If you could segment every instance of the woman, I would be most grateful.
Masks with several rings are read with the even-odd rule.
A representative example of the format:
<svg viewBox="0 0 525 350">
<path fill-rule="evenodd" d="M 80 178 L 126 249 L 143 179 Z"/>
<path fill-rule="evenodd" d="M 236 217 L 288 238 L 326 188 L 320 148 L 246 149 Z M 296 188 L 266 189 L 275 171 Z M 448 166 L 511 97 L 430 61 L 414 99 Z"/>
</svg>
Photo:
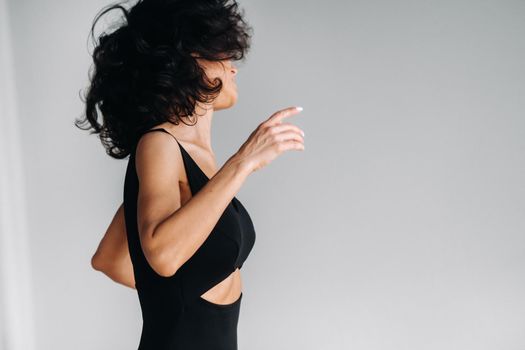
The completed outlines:
<svg viewBox="0 0 525 350">
<path fill-rule="evenodd" d="M 124 201 L 117 211 L 92 260 L 93 267 L 103 272 L 115 281 L 137 289 L 143 317 L 143 326 L 139 349 L 208 349 L 237 350 L 237 328 L 242 292 L 240 269 L 255 244 L 255 231 L 249 213 L 235 195 L 250 174 L 262 168 L 287 150 L 304 150 L 303 133 L 297 126 L 282 121 L 299 112 L 302 108 L 292 107 L 280 110 L 258 125 L 241 147 L 217 171 L 211 143 L 211 124 L 214 111 L 230 108 L 237 100 L 237 88 L 234 80 L 237 70 L 232 61 L 242 59 L 249 48 L 250 30 L 235 2 L 223 1 L 177 1 L 143 0 L 128 10 L 120 5 L 113 5 L 97 16 L 95 22 L 112 8 L 124 11 L 126 22 L 109 34 L 102 34 L 93 54 L 95 68 L 86 98 L 86 123 L 97 133 L 110 156 L 120 159 L 130 155 L 124 185 Z M 103 122 L 98 121 L 98 106 Z"/>
</svg>

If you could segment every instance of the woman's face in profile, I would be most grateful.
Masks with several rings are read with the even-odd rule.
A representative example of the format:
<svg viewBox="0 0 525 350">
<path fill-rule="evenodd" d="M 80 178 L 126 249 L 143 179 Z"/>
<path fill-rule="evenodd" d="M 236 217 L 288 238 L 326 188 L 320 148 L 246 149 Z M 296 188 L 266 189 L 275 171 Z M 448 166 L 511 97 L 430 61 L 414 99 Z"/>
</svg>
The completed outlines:
<svg viewBox="0 0 525 350">
<path fill-rule="evenodd" d="M 197 58 L 197 60 L 204 69 L 208 78 L 212 81 L 217 78 L 222 79 L 223 85 L 220 93 L 212 104 L 214 110 L 226 109 L 234 105 L 237 100 L 237 87 L 235 79 L 235 76 L 237 72 L 237 68 L 233 64 L 232 60 L 223 60 L 219 62 L 210 61 L 203 59 Z"/>
</svg>

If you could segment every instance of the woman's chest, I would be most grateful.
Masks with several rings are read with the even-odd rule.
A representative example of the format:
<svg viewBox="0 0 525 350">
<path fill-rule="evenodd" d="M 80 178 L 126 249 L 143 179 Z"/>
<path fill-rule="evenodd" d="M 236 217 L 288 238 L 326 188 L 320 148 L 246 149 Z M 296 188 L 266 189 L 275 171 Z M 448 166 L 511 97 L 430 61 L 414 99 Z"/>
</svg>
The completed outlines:
<svg viewBox="0 0 525 350">
<path fill-rule="evenodd" d="M 235 196 L 228 204 L 217 220 L 208 237 L 200 249 L 204 256 L 210 257 L 216 256 L 218 260 L 221 255 L 229 255 L 225 258 L 232 260 L 235 267 L 241 266 L 248 256 L 254 245 L 256 237 L 255 229 L 249 213 L 240 200 Z M 185 205 L 192 197 L 192 192 L 189 184 L 181 182 L 179 184 L 181 199 L 181 206 Z M 231 242 L 222 242 L 226 239 L 235 242 L 235 249 L 227 248 Z M 204 211 L 202 215 L 208 215 Z M 223 249 L 219 249 L 222 245 Z"/>
</svg>

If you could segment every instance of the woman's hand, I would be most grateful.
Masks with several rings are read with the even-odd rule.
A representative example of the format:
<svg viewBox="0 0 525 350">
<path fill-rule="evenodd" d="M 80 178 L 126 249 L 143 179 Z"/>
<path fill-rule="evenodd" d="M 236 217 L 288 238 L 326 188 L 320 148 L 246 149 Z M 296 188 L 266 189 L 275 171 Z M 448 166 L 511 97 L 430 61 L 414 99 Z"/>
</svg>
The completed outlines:
<svg viewBox="0 0 525 350">
<path fill-rule="evenodd" d="M 299 113 L 302 109 L 301 107 L 290 107 L 276 112 L 263 122 L 252 132 L 247 140 L 240 148 L 235 156 L 242 160 L 243 163 L 246 163 L 252 172 L 257 171 L 268 164 L 281 154 L 289 150 L 304 150 L 304 132 L 298 127 L 290 123 L 282 122 L 283 119 Z"/>
</svg>

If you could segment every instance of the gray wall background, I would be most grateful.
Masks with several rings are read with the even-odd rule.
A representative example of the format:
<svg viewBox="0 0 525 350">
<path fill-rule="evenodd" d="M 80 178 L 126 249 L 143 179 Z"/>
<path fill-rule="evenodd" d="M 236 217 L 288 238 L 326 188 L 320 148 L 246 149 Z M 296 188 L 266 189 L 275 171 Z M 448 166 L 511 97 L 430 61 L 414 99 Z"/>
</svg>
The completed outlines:
<svg viewBox="0 0 525 350">
<path fill-rule="evenodd" d="M 292 105 L 302 105 L 305 111 L 290 120 L 305 130 L 305 152 L 288 152 L 248 179 L 238 196 L 249 210 L 257 230 L 257 243 L 243 270 L 244 294 L 239 325 L 239 349 L 401 349 L 525 349 L 525 119 L 525 2 L 505 0 L 379 1 L 265 1 L 245 0 L 240 2 L 255 30 L 253 49 L 238 73 L 239 101 L 231 110 L 216 112 L 212 140 L 219 160 L 224 161 L 243 143 L 256 125 L 276 110 Z M 114 283 L 90 267 L 90 258 L 122 199 L 125 162 L 108 158 L 97 138 L 75 128 L 72 123 L 84 108 L 77 92 L 85 86 L 90 63 L 86 38 L 94 15 L 107 1 L 9 0 L 12 27 L 27 193 L 38 349 L 135 349 L 140 338 L 141 318 L 136 292 Z"/>
</svg>

